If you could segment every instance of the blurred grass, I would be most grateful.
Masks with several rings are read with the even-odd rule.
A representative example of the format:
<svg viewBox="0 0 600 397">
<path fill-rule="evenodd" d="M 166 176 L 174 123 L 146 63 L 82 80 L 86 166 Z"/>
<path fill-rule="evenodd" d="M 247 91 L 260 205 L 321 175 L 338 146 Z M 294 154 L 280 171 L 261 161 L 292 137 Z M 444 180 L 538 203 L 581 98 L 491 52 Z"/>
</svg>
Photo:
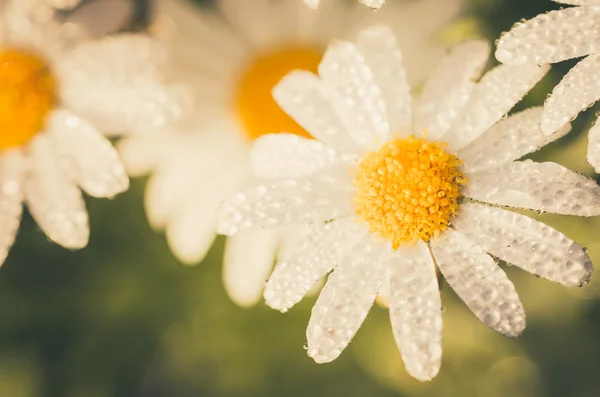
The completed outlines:
<svg viewBox="0 0 600 397">
<path fill-rule="evenodd" d="M 442 286 L 444 306 L 444 363 L 439 377 L 425 385 L 407 377 L 392 338 L 386 309 L 374 308 L 352 344 L 333 364 L 317 365 L 304 354 L 304 332 L 314 298 L 307 299 L 284 315 L 260 305 L 248 310 L 237 308 L 226 298 L 221 281 L 221 256 L 223 239 L 219 239 L 204 262 L 196 267 L 183 267 L 170 255 L 163 236 L 150 231 L 142 210 L 143 180 L 136 180 L 129 192 L 111 200 L 88 200 L 92 229 L 89 247 L 72 253 L 48 242 L 27 214 L 24 218 L 16 244 L 0 273 L 0 397 L 126 397 L 267 396 L 431 396 L 590 397 L 599 395 L 600 319 L 600 290 L 595 279 L 586 288 L 570 290 L 536 278 L 514 268 L 507 268 L 528 310 L 528 328 L 520 339 L 508 339 L 484 327 L 464 306 L 446 285 Z M 491 40 L 518 20 L 558 6 L 547 0 L 471 0 L 467 12 Z M 585 131 L 593 117 L 593 109 L 578 118 L 571 134 L 532 156 L 538 160 L 553 160 L 581 172 L 592 172 L 585 162 Z M 542 219 L 588 247 L 595 261 L 600 264 L 599 220 L 544 215 Z M 526 100 L 526 105 L 539 105 L 572 63 L 560 64 Z"/>
</svg>

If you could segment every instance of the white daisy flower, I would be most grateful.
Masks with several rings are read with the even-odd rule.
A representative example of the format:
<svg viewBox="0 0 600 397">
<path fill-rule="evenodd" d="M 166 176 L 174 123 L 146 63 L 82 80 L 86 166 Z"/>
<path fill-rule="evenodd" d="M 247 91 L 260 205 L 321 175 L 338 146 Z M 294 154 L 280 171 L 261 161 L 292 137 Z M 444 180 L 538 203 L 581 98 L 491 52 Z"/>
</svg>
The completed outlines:
<svg viewBox="0 0 600 397">
<path fill-rule="evenodd" d="M 127 189 L 129 182 L 124 168 L 109 141 L 100 134 L 98 126 L 116 133 L 140 126 L 156 128 L 173 119 L 179 112 L 175 91 L 159 83 L 152 61 L 156 51 L 151 41 L 143 36 L 129 35 L 111 37 L 70 48 L 60 34 L 60 27 L 49 19 L 42 24 L 28 13 L 30 3 L 17 0 L 5 4 L 0 11 L 0 129 L 0 235 L 0 264 L 5 260 L 18 230 L 24 201 L 39 226 L 52 241 L 73 250 L 86 246 L 89 235 L 88 218 L 80 188 L 93 197 L 111 197 Z"/>
<path fill-rule="evenodd" d="M 158 12 L 169 17 L 171 24 L 158 25 L 158 34 L 167 35 L 171 27 L 169 45 L 174 65 L 173 74 L 192 87 L 196 93 L 195 113 L 185 122 L 156 136 L 136 136 L 121 142 L 119 149 L 132 177 L 151 173 L 145 196 L 145 207 L 151 225 L 156 229 L 165 229 L 168 242 L 175 255 L 184 263 L 195 264 L 204 258 L 216 235 L 214 214 L 220 202 L 231 193 L 252 181 L 247 160 L 249 144 L 262 134 L 284 131 L 304 136 L 309 135 L 278 107 L 271 95 L 271 89 L 288 72 L 297 68 L 315 70 L 328 41 L 333 37 L 340 37 L 354 26 L 377 20 L 393 21 L 404 41 L 400 43 L 405 52 L 414 56 L 408 66 L 416 81 L 423 81 L 428 66 L 441 58 L 445 49 L 433 44 L 435 34 L 458 13 L 461 2 L 448 0 L 400 1 L 388 2 L 385 13 L 373 13 L 364 7 L 341 0 L 328 0 L 315 13 L 297 0 L 217 0 L 222 17 L 210 10 L 199 10 L 181 1 L 165 0 L 157 2 Z M 224 283 L 229 294 L 236 303 L 243 306 L 253 305 L 260 299 L 265 281 L 272 268 L 275 254 L 282 242 L 282 231 L 277 230 L 237 236 L 226 241 L 224 263 Z M 289 232 L 294 236 L 299 232 L 294 229 Z"/>
<path fill-rule="evenodd" d="M 385 0 L 359 0 L 359 2 L 369 7 L 374 10 L 376 10 L 380 8 L 385 2 Z M 313 9 L 317 9 L 319 7 L 320 1 L 321 0 L 304 0 L 304 1 L 309 7 Z"/>
<path fill-rule="evenodd" d="M 585 56 L 562 80 L 555 88 L 545 103 L 541 121 L 542 129 L 547 134 L 552 133 L 573 119 L 582 111 L 589 107 L 600 98 L 600 80 L 597 75 L 600 68 L 600 2 L 596 0 L 553 0 L 559 3 L 576 6 L 541 14 L 530 20 L 515 24 L 509 32 L 503 34 L 498 42 L 496 57 L 499 61 L 511 65 L 536 64 L 551 64 L 574 58 Z M 589 143 L 587 157 L 589 164 L 593 166 L 596 172 L 600 172 L 600 122 L 589 130 Z"/>
<path fill-rule="evenodd" d="M 227 235 L 294 224 L 313 224 L 309 234 L 281 257 L 263 293 L 269 306 L 285 312 L 302 298 L 316 280 L 332 271 L 313 309 L 307 330 L 308 354 L 319 363 L 333 361 L 349 343 L 361 325 L 378 293 L 387 290 L 393 332 L 409 374 L 424 381 L 436 376 L 441 363 L 442 313 L 436 268 L 482 323 L 508 336 L 517 336 L 525 327 L 525 312 L 513 285 L 497 263 L 496 257 L 534 274 L 568 286 L 585 285 L 593 269 L 585 250 L 561 233 L 527 216 L 498 207 L 504 206 L 580 216 L 600 215 L 600 189 L 594 181 L 555 164 L 516 160 L 567 133 L 567 128 L 547 137 L 538 127 L 541 108 L 532 108 L 505 118 L 509 111 L 550 69 L 536 65 L 496 67 L 478 80 L 490 53 L 489 44 L 475 40 L 459 45 L 440 62 L 417 99 L 411 98 L 401 53 L 389 28 L 375 27 L 360 32 L 356 44 L 340 41 L 329 46 L 318 68 L 318 76 L 308 71 L 293 71 L 275 87 L 273 94 L 280 106 L 318 140 L 311 140 L 288 134 L 266 135 L 255 142 L 251 152 L 253 170 L 264 182 L 225 201 L 218 212 L 218 232 Z"/>
</svg>

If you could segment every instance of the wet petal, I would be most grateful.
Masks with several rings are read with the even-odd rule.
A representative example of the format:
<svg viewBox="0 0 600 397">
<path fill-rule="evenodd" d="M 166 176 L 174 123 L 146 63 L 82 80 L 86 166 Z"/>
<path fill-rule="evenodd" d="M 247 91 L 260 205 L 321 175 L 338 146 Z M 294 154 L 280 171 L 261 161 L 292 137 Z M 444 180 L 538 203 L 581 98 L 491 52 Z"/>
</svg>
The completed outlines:
<svg viewBox="0 0 600 397">
<path fill-rule="evenodd" d="M 459 150 L 480 136 L 497 122 L 505 115 L 536 85 L 549 70 L 549 66 L 526 65 L 518 67 L 504 65 L 500 65 L 484 75 L 474 90 L 462 112 L 457 118 L 451 129 L 442 138 L 455 150 Z"/>
<path fill-rule="evenodd" d="M 260 137 L 254 141 L 250 154 L 250 162 L 254 175 L 260 178 L 292 178 L 305 176 L 334 164 L 338 158 L 335 150 L 319 141 L 305 138 L 292 134 L 271 134 Z"/>
<path fill-rule="evenodd" d="M 598 52 L 600 45 L 597 39 L 600 35 L 600 8 L 593 6 L 589 7 L 577 7 L 551 11 L 545 14 L 541 14 L 530 20 L 518 23 L 508 32 L 503 34 L 499 39 L 496 52 L 496 58 L 501 62 L 513 65 L 519 65 L 527 63 L 536 64 L 545 64 L 554 63 Z M 565 4 L 576 4 L 571 1 Z"/>
<path fill-rule="evenodd" d="M 421 242 L 412 248 L 402 248 L 396 251 L 390 264 L 390 296 L 389 303 L 392 328 L 396 342 L 401 352 L 407 371 L 414 377 L 422 381 L 431 380 L 436 376 L 441 366 L 442 350 L 442 306 L 434 261 L 426 244 Z"/>
<path fill-rule="evenodd" d="M 355 153 L 359 152 L 358 144 L 352 140 L 344 123 L 331 103 L 331 94 L 318 76 L 306 71 L 292 71 L 281 80 L 273 89 L 273 96 L 275 100 L 284 111 L 315 138 L 327 144 L 340 152 Z"/>
<path fill-rule="evenodd" d="M 75 182 L 70 179 L 66 170 L 61 169 L 61 163 L 50 138 L 44 134 L 40 134 L 32 140 L 28 148 L 28 154 L 30 158 L 30 168 L 29 173 L 24 183 L 24 191 L 27 204 L 31 214 L 45 234 L 53 241 L 67 248 L 74 249 L 80 249 L 87 245 L 89 235 L 88 216 L 81 193 Z"/>
<path fill-rule="evenodd" d="M 455 228 L 489 253 L 509 263 L 517 266 L 533 274 L 567 286 L 576 286 L 585 284 L 589 279 L 593 270 L 591 260 L 583 248 L 556 230 L 527 216 L 497 208 L 474 203 L 467 203 L 460 206 L 460 214 L 453 222 Z"/>
<path fill-rule="evenodd" d="M 387 118 L 390 132 L 410 131 L 412 112 L 412 99 L 403 62 L 403 57 L 398 45 L 397 40 L 391 28 L 379 25 L 362 30 L 357 36 L 357 47 L 373 74 L 374 81 L 381 91 L 383 100 L 385 101 Z"/>
<path fill-rule="evenodd" d="M 116 151 L 108 140 L 98 132 L 96 128 L 85 120 L 67 110 L 61 109 L 53 112 L 48 121 L 47 126 L 50 134 L 55 140 L 60 155 L 69 161 L 74 176 L 77 182 L 85 192 L 94 197 L 112 197 L 127 190 L 129 186 L 129 179 Z"/>
<path fill-rule="evenodd" d="M 508 164 L 500 168 L 467 174 L 469 181 L 462 193 L 466 196 L 481 201 L 501 205 L 567 215 L 590 216 L 600 215 L 600 188 L 595 181 L 586 177 L 571 171 L 555 163 L 536 163 L 528 160 Z"/>
<path fill-rule="evenodd" d="M 448 55 L 442 59 L 437 67 L 425 84 L 421 97 L 417 106 L 415 117 L 415 129 L 416 133 L 427 131 L 429 139 L 437 139 L 449 130 L 463 107 L 467 102 L 477 79 L 481 74 L 489 58 L 490 46 L 486 40 L 470 40 L 454 47 Z"/>
<path fill-rule="evenodd" d="M 223 264 L 223 279 L 225 288 L 230 298 L 238 305 L 242 307 L 250 307 L 258 302 L 265 286 L 265 282 L 273 266 L 279 235 L 275 230 L 271 230 L 248 232 L 229 237 L 226 242 Z"/>
<path fill-rule="evenodd" d="M 218 233 L 228 235 L 233 235 L 240 231 L 250 230 L 265 229 L 293 222 L 323 221 L 337 218 L 351 212 L 351 193 L 353 189 L 350 172 L 347 166 L 340 166 L 303 178 L 291 179 L 282 179 L 256 186 L 236 195 L 223 203 L 217 215 L 218 223 Z"/>
<path fill-rule="evenodd" d="M 475 172 L 497 167 L 518 159 L 525 155 L 535 151 L 549 143 L 560 138 L 568 133 L 571 128 L 570 124 L 564 127 L 557 133 L 549 135 L 543 133 L 540 126 L 542 107 L 533 107 L 513 115 L 499 122 L 474 141 L 458 152 L 458 156 L 464 163 L 464 169 L 468 172 Z"/>
<path fill-rule="evenodd" d="M 600 75 L 597 70 L 600 70 L 600 55 L 590 55 L 573 67 L 555 88 L 550 96 L 546 101 L 544 105 L 544 111 L 541 122 L 542 129 L 545 133 L 550 134 L 554 132 L 572 120 L 582 111 L 589 107 L 600 98 Z"/>
<path fill-rule="evenodd" d="M 318 68 L 320 77 L 331 92 L 333 105 L 350 134 L 361 147 L 371 149 L 387 141 L 390 133 L 387 117 L 387 109 L 381 90 L 375 83 L 375 78 L 372 71 L 355 45 L 349 42 L 337 41 L 329 45 Z"/>
<path fill-rule="evenodd" d="M 89 119 L 105 133 L 144 132 L 160 128 L 180 118 L 189 98 L 185 91 L 178 87 L 169 87 L 160 82 L 157 64 L 163 55 L 157 47 L 157 43 L 146 36 L 122 34 L 87 42 L 67 53 L 56 67 L 61 81 L 61 99 L 66 107 Z"/>
<path fill-rule="evenodd" d="M 351 219 L 341 219 L 324 224 L 313 226 L 311 232 L 294 246 L 287 249 L 285 254 L 280 257 L 273 273 L 267 283 L 264 295 L 266 302 L 270 307 L 284 312 L 300 301 L 319 280 L 337 266 L 345 259 L 348 252 L 367 234 L 368 230 Z"/>
<path fill-rule="evenodd" d="M 588 133 L 588 142 L 587 159 L 588 163 L 594 167 L 596 173 L 600 173 L 600 122 L 596 121 L 595 125 L 591 127 Z"/>
<path fill-rule="evenodd" d="M 448 283 L 476 316 L 485 324 L 491 328 L 507 336 L 517 336 L 525 329 L 525 311 L 512 283 L 503 271 L 488 254 L 462 234 L 452 229 L 448 229 L 440 235 L 439 239 L 431 244 L 435 260 L 441 272 Z"/>
<path fill-rule="evenodd" d="M 372 305 L 383 280 L 389 261 L 382 260 L 387 252 L 387 247 L 376 240 L 374 236 L 368 235 L 350 251 L 343 261 L 330 276 L 317 301 L 313 308 L 307 330 L 308 354 L 318 363 L 330 362 L 337 358 L 349 343 L 362 324 Z"/>
</svg>

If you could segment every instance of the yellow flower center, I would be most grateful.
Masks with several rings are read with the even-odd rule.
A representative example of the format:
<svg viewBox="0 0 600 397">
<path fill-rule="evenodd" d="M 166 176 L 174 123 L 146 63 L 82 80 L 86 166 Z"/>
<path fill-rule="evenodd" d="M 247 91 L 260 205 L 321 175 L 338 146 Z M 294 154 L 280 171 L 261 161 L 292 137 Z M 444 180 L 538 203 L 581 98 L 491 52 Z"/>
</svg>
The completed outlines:
<svg viewBox="0 0 600 397">
<path fill-rule="evenodd" d="M 46 62 L 34 55 L 17 49 L 8 48 L 0 51 L 0 150 L 22 145 L 43 128 L 46 117 L 55 104 L 55 80 Z"/>
<path fill-rule="evenodd" d="M 274 86 L 287 74 L 292 70 L 299 69 L 316 72 L 323 53 L 312 47 L 294 47 L 280 50 L 262 55 L 249 65 L 242 75 L 236 97 L 236 106 L 241 122 L 248 137 L 252 140 L 266 134 L 284 132 L 291 133 L 310 138 L 309 134 L 280 108 L 274 100 L 271 93 Z"/>
<path fill-rule="evenodd" d="M 447 228 L 452 216 L 457 213 L 461 185 L 465 184 L 466 180 L 459 168 L 461 162 L 458 158 L 444 150 L 445 144 L 429 141 L 411 136 L 409 138 L 392 141 L 384 145 L 379 151 L 367 153 L 359 166 L 353 183 L 359 192 L 354 201 L 355 209 L 359 217 L 367 223 L 371 231 L 386 239 L 391 240 L 395 250 L 401 245 L 414 243 L 420 240 L 427 242 Z"/>
</svg>

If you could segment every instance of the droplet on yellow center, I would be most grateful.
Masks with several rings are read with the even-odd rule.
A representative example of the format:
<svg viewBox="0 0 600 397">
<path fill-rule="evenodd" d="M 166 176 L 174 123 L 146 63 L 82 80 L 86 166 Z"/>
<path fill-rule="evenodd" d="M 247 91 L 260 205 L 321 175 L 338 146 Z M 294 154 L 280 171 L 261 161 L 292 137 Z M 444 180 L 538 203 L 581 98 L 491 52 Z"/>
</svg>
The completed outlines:
<svg viewBox="0 0 600 397">
<path fill-rule="evenodd" d="M 307 47 L 292 47 L 268 53 L 259 57 L 247 67 L 241 77 L 236 96 L 236 106 L 241 122 L 248 137 L 252 140 L 265 134 L 285 132 L 307 137 L 311 137 L 307 132 L 284 112 L 279 107 L 272 97 L 272 89 L 283 77 L 293 70 L 300 69 L 316 72 L 323 53 L 315 48 Z"/>
<path fill-rule="evenodd" d="M 358 192 L 354 201 L 355 209 L 360 219 L 367 223 L 371 231 L 386 239 L 391 240 L 394 248 L 414 243 L 420 240 L 427 242 L 447 228 L 452 216 L 457 213 L 461 186 L 467 182 L 460 168 L 460 160 L 455 156 L 446 152 L 442 143 L 431 142 L 412 136 L 406 139 L 395 140 L 384 145 L 379 151 L 367 153 L 358 167 L 354 182 Z"/>
<path fill-rule="evenodd" d="M 33 54 L 17 49 L 9 49 L 0 50 L 0 150 L 23 145 L 33 136 L 43 128 L 47 116 L 55 103 L 55 80 L 46 62 Z"/>
</svg>

